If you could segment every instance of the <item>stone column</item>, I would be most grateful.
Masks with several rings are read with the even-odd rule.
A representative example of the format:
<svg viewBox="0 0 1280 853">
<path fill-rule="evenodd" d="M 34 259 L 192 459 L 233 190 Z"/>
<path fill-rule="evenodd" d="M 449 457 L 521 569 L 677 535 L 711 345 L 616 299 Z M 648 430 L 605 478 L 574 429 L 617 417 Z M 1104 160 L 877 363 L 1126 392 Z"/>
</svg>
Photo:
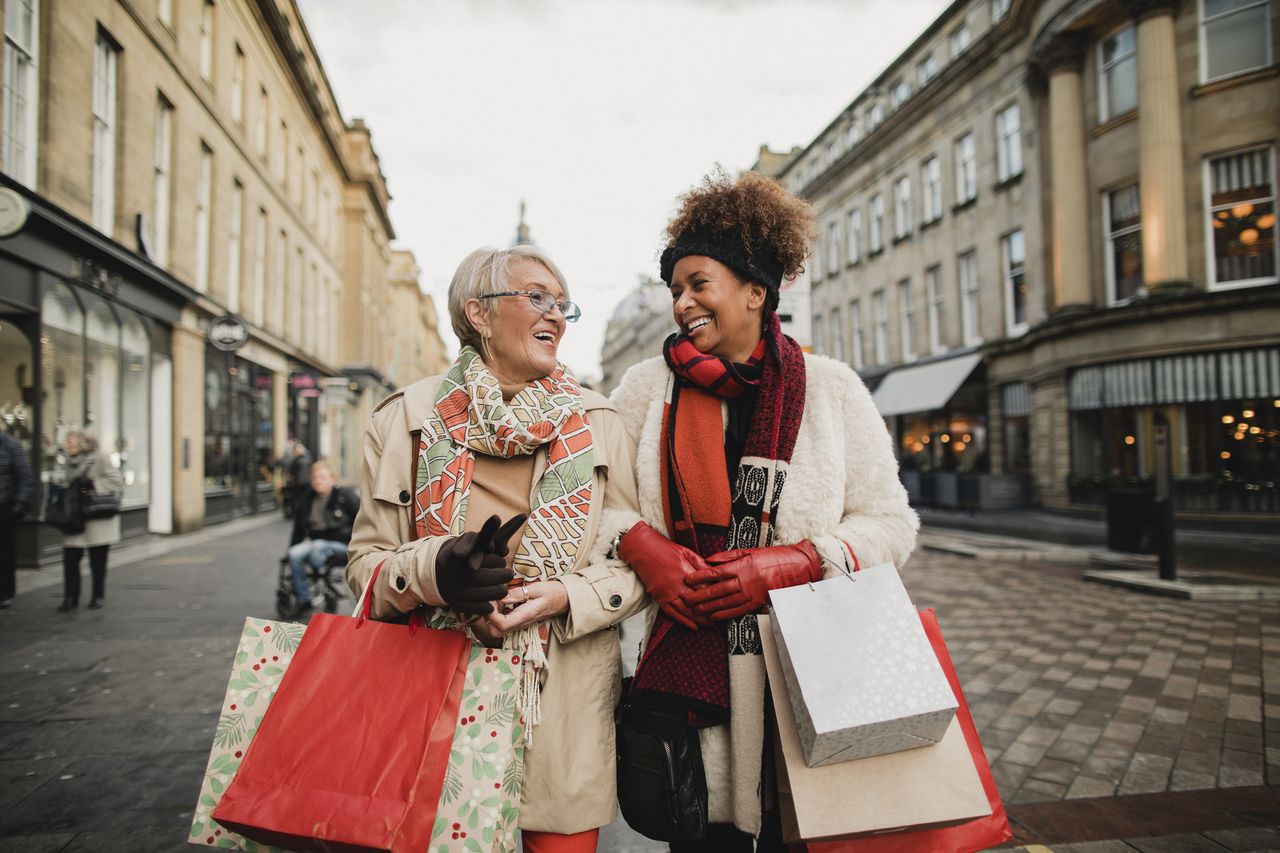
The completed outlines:
<svg viewBox="0 0 1280 853">
<path fill-rule="evenodd" d="M 1137 22 L 1139 144 L 1140 148 L 1140 202 L 1141 206 L 1144 282 L 1150 292 L 1190 287 L 1187 249 L 1187 231 L 1182 132 L 1174 23 L 1177 0 L 1127 0 L 1126 6 Z"/>
<path fill-rule="evenodd" d="M 205 416 L 205 336 L 199 327 L 198 311 L 189 307 L 184 309 L 180 321 L 173 327 L 172 344 L 173 390 L 173 532 L 187 532 L 203 526 L 205 512 L 203 486 L 204 472 Z"/>
<path fill-rule="evenodd" d="M 1088 224 L 1088 183 L 1086 166 L 1084 118 L 1081 79 L 1081 65 L 1084 49 L 1083 38 L 1075 34 L 1059 34 L 1047 47 L 1038 61 L 1049 78 L 1049 99 L 1052 211 L 1052 271 L 1054 312 L 1091 305 L 1093 301 L 1091 284 Z"/>
</svg>

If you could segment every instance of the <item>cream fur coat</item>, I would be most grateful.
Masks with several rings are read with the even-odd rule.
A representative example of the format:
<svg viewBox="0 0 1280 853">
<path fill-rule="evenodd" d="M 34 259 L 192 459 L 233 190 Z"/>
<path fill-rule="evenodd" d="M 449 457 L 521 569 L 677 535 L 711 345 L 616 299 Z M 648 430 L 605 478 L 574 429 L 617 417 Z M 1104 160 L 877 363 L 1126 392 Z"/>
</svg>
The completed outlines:
<svg viewBox="0 0 1280 853">
<path fill-rule="evenodd" d="M 853 568 L 850 550 L 862 568 L 889 562 L 901 568 L 914 548 L 919 521 L 900 482 L 890 436 L 863 382 L 847 365 L 825 357 L 806 355 L 805 407 L 775 527 L 775 542 L 783 545 L 810 539 L 822 556 L 825 577 Z M 635 468 L 641 517 L 658 531 L 667 535 L 662 505 L 660 447 L 663 407 L 670 371 L 661 356 L 634 365 L 611 396 L 637 449 Z M 727 725 L 701 730 L 712 822 L 734 824 L 753 835 L 759 832 L 761 815 L 759 761 L 748 760 L 752 752 L 759 756 L 762 744 L 734 744 Z"/>
</svg>

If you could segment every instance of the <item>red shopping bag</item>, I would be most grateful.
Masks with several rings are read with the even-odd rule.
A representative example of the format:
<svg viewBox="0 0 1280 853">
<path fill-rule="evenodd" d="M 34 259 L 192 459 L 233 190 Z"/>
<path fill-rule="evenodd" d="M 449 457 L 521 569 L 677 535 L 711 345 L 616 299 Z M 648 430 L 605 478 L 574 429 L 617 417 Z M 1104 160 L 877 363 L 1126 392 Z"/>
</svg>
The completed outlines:
<svg viewBox="0 0 1280 853">
<path fill-rule="evenodd" d="M 992 810 L 990 815 L 951 826 L 901 831 L 849 840 L 795 844 L 789 845 L 791 850 L 812 853 L 972 853 L 999 845 L 1011 839 L 1012 834 L 1002 802 L 933 610 L 925 609 L 919 615 L 926 633 L 958 701 L 957 715 L 968 747 Z"/>
<path fill-rule="evenodd" d="M 255 841 L 298 851 L 318 851 L 420 853 L 428 848 L 454 733 L 470 643 L 461 632 L 432 630 L 324 614 L 314 615 L 236 775 L 212 815 L 221 824 Z"/>
</svg>

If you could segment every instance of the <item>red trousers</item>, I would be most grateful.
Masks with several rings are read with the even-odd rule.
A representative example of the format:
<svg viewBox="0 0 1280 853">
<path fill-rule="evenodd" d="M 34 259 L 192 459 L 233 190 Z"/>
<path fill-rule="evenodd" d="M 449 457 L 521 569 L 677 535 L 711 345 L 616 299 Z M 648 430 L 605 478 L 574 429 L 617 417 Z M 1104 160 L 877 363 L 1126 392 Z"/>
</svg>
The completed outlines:
<svg viewBox="0 0 1280 853">
<path fill-rule="evenodd" d="M 599 834 L 599 828 L 568 835 L 546 832 L 522 830 L 523 853 L 596 853 Z"/>
</svg>

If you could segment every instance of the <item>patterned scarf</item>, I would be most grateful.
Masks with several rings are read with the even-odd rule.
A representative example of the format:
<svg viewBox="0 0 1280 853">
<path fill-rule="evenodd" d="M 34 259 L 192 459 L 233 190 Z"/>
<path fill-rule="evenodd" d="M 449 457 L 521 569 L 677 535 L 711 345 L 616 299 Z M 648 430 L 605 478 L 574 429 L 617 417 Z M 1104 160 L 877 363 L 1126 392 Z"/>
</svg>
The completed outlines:
<svg viewBox="0 0 1280 853">
<path fill-rule="evenodd" d="M 689 341 L 673 335 L 663 349 L 672 372 L 668 385 L 661 440 L 662 483 L 665 520 L 674 540 L 705 557 L 722 550 L 771 546 L 787 470 L 803 415 L 806 375 L 803 352 L 794 340 L 782 334 L 777 314 L 770 314 L 760 346 L 745 366 L 698 353 Z M 689 630 L 659 612 L 636 684 L 637 688 L 675 694 L 688 700 L 695 724 L 715 724 L 728 719 L 731 693 L 729 656 L 761 654 L 755 615 L 728 620 L 722 629 Z M 748 384 L 759 387 L 742 457 L 730 490 L 727 474 L 720 396 L 740 396 Z"/>
<path fill-rule="evenodd" d="M 581 389 L 570 369 L 560 363 L 548 377 L 537 380 L 506 401 L 497 380 L 473 347 L 465 346 L 438 389 L 434 413 L 422 423 L 415 495 L 415 529 L 418 537 L 456 535 L 464 532 L 476 453 L 503 458 L 532 454 L 545 447 L 549 464 L 534 493 L 534 499 L 513 564 L 518 584 L 554 578 L 571 571 L 583 547 L 591 503 L 594 462 L 592 439 Z M 519 704 L 532 742 L 532 727 L 539 722 L 538 685 L 539 671 L 546 666 L 547 625 L 542 623 L 528 626 L 504 638 L 503 647 L 520 650 L 521 670 Z M 427 621 L 430 627 L 466 630 L 464 620 L 452 611 L 437 608 Z"/>
</svg>

